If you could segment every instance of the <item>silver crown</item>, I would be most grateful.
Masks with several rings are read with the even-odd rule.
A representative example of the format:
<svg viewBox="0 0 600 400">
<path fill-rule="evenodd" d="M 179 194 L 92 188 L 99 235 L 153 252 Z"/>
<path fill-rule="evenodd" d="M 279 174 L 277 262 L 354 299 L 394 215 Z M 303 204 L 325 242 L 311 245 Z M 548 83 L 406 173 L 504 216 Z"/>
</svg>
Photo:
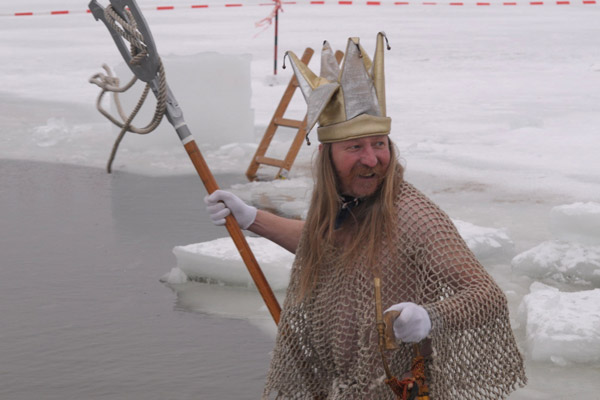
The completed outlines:
<svg viewBox="0 0 600 400">
<path fill-rule="evenodd" d="M 360 39 L 355 37 L 349 38 L 344 59 L 340 68 L 329 43 L 325 40 L 322 51 L 320 76 L 315 75 L 292 51 L 286 52 L 290 60 L 300 88 L 307 103 L 307 135 L 319 121 L 318 136 L 320 141 L 326 143 L 373 135 L 389 134 L 391 127 L 391 119 L 386 116 L 383 39 L 388 39 L 382 31 L 377 34 L 377 43 L 374 57 L 372 62 L 360 44 Z"/>
</svg>

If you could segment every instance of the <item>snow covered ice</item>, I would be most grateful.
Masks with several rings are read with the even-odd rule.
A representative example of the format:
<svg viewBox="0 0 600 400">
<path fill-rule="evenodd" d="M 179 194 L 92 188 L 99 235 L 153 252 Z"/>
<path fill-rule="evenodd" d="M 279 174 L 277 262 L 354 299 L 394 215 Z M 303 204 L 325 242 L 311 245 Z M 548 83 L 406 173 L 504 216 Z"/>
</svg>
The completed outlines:
<svg viewBox="0 0 600 400">
<path fill-rule="evenodd" d="M 574 362 L 587 363 L 600 363 L 600 288 L 600 204 L 589 202 L 564 205 L 552 208 L 550 215 L 552 231 L 557 238 L 543 243 L 516 256 L 511 263 L 514 272 L 552 283 L 568 283 L 585 288 L 590 285 L 596 289 L 571 292 L 562 292 L 557 288 L 538 282 L 531 283 L 530 294 L 525 296 L 519 308 L 519 313 L 526 327 L 527 350 L 533 360 L 551 362 L 565 366 Z"/>
<path fill-rule="evenodd" d="M 226 237 L 207 242 L 175 247 L 173 251 L 177 259 L 177 267 L 189 278 L 210 281 L 217 283 L 238 286 L 252 286 L 252 281 L 238 252 L 230 238 Z M 247 237 L 247 241 L 270 285 L 273 290 L 285 290 L 289 281 L 289 273 L 293 259 L 293 255 L 281 247 L 263 238 Z M 179 283 L 170 279 L 166 279 L 170 283 Z"/>
<path fill-rule="evenodd" d="M 336 50 L 345 45 L 348 36 L 360 36 L 364 47 L 372 53 L 376 32 L 385 30 L 393 50 L 386 52 L 387 112 L 393 119 L 392 137 L 399 149 L 407 178 L 446 210 L 469 246 L 507 294 L 517 339 L 527 359 L 528 386 L 512 394 L 511 399 L 597 399 L 597 377 L 600 370 L 600 5 L 571 1 L 570 6 L 545 1 L 542 7 L 518 1 L 518 6 L 501 6 L 501 1 L 478 7 L 473 0 L 461 6 L 412 4 L 406 7 L 383 1 L 380 6 L 368 6 L 365 1 L 346 6 L 327 1 L 322 5 L 284 4 L 279 17 L 279 67 L 284 49 L 301 54 L 307 45 L 317 50 L 326 38 Z M 0 147 L 3 160 L 43 161 L 104 169 L 116 132 L 94 109 L 98 88 L 87 83 L 104 62 L 115 69 L 122 61 L 105 27 L 84 12 L 87 2 L 78 0 L 23 0 L 0 3 Z M 209 8 L 191 10 L 189 0 L 168 1 L 175 10 L 156 12 L 157 0 L 139 1 L 162 56 L 189 60 L 198 68 L 203 54 L 237 58 L 247 71 L 237 70 L 241 77 L 238 96 L 247 103 L 230 110 L 218 109 L 210 116 L 215 122 L 233 122 L 238 113 L 250 128 L 205 130 L 210 125 L 206 117 L 192 131 L 214 174 L 243 175 L 291 76 L 288 68 L 274 77 L 272 27 L 260 34 L 254 23 L 269 14 L 271 8 L 249 0 L 242 7 L 225 7 L 212 0 Z M 165 266 L 164 279 L 178 292 L 178 300 L 191 310 L 209 297 L 218 299 L 200 311 L 271 323 L 225 231 L 215 241 L 194 243 L 192 239 L 174 248 L 173 265 Z M 316 146 L 303 147 L 286 180 L 237 184 L 225 188 L 258 206 L 290 217 L 303 218 L 312 187 L 311 162 Z M 196 174 L 173 133 L 168 139 L 157 132 L 141 137 L 128 134 L 112 169 L 151 177 Z M 214 91 L 207 93 L 193 82 L 188 69 L 170 66 L 166 77 L 182 105 L 185 117 L 193 122 L 196 103 L 224 98 Z M 292 256 L 259 238 L 248 238 L 268 278 L 280 295 L 286 283 Z M 291 144 L 289 132 L 277 136 L 269 156 L 282 157 Z M 203 69 L 194 69 L 194 81 L 212 77 L 221 64 L 202 61 Z M 306 105 L 298 94 L 289 108 L 290 118 L 302 118 Z M 47 14 L 15 18 L 12 13 L 31 10 Z M 68 15 L 50 15 L 49 10 L 82 10 Z M 319 65 L 318 50 L 309 65 Z M 264 171 L 265 176 L 274 176 L 275 171 Z"/>
<path fill-rule="evenodd" d="M 520 254 L 512 260 L 512 266 L 514 271 L 537 279 L 550 278 L 560 282 L 583 283 L 590 283 L 596 287 L 600 287 L 600 246 L 588 246 L 578 243 L 573 243 L 554 240 L 545 242 L 531 249 Z"/>
<path fill-rule="evenodd" d="M 531 285 L 531 293 L 525 296 L 519 311 L 522 318 L 526 319 L 526 331 L 528 347 L 528 351 L 533 360 L 551 362 L 566 366 L 574 362 L 593 363 L 600 363 L 600 289 L 587 290 L 569 293 L 561 292 L 556 288 L 536 282 Z"/>
<path fill-rule="evenodd" d="M 589 202 L 558 206 L 552 209 L 550 215 L 552 231 L 555 236 L 554 240 L 546 241 L 516 256 L 512 261 L 512 267 L 515 272 L 539 279 L 550 278 L 560 282 L 567 282 L 583 284 L 590 284 L 595 287 L 600 287 L 600 203 Z"/>
</svg>

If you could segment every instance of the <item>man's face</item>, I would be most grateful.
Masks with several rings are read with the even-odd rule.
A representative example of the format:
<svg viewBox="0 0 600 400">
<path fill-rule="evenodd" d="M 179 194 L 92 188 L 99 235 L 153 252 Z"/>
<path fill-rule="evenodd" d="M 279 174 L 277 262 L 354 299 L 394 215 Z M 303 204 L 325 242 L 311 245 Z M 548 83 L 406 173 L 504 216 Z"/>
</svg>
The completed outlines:
<svg viewBox="0 0 600 400">
<path fill-rule="evenodd" d="M 377 189 L 382 181 L 390 161 L 389 139 L 387 135 L 380 135 L 332 143 L 331 148 L 331 154 L 334 166 L 338 176 L 341 186 L 341 194 L 357 197 L 365 197 L 373 194 Z"/>
</svg>

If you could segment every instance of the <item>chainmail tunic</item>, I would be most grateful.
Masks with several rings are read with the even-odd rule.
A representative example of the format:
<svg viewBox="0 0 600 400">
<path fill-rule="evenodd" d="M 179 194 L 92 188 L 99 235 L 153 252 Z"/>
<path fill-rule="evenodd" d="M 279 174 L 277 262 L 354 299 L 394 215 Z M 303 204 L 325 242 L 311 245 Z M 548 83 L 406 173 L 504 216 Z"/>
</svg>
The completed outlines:
<svg viewBox="0 0 600 400">
<path fill-rule="evenodd" d="M 503 399 L 518 386 L 526 383 L 522 357 L 518 350 L 510 325 L 506 298 L 501 290 L 472 254 L 447 215 L 410 184 L 403 182 L 395 201 L 397 213 L 393 239 L 384 239 L 382 250 L 377 257 L 377 268 L 382 281 L 382 297 L 383 309 L 400 302 L 413 302 L 426 308 L 432 323 L 431 338 L 433 355 L 427 362 L 426 374 L 432 400 Z M 350 266 L 337 265 L 336 250 L 332 249 L 330 257 L 320 267 L 316 286 L 303 301 L 296 301 L 299 288 L 300 257 L 296 257 L 278 329 L 278 336 L 262 399 L 394 399 L 393 393 L 383 382 L 384 372 L 378 345 L 374 298 L 373 271 L 361 257 Z M 386 352 L 393 375 L 399 376 L 409 369 L 414 354 L 412 344 L 401 344 L 399 349 Z M 304 230 L 296 254 L 301 254 L 308 233 Z"/>
</svg>

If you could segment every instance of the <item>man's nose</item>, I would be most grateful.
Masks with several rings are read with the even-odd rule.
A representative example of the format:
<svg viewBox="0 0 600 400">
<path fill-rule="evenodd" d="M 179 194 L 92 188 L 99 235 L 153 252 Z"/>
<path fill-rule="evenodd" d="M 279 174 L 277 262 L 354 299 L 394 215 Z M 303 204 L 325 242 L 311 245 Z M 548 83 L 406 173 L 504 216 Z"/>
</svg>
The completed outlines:
<svg viewBox="0 0 600 400">
<path fill-rule="evenodd" d="M 363 165 L 370 167 L 374 167 L 376 166 L 378 161 L 375 152 L 371 147 L 368 146 L 363 149 L 360 160 Z"/>
</svg>

